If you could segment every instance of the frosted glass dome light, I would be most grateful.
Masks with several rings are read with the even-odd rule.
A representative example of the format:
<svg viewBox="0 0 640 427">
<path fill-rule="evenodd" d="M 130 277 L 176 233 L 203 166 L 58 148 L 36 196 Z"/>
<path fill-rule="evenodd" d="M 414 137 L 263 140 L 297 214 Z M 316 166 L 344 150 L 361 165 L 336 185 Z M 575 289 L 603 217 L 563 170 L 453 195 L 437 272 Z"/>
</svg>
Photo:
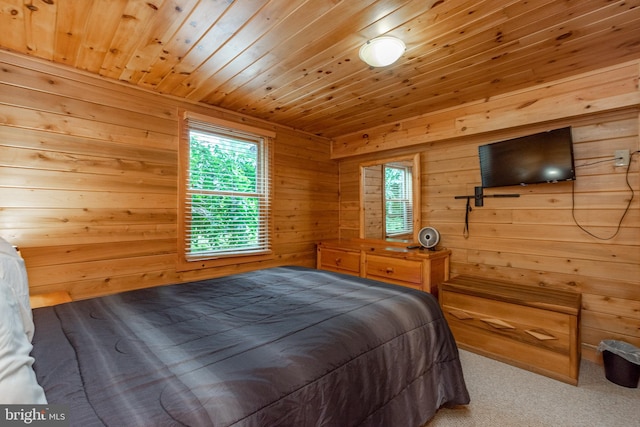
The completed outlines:
<svg viewBox="0 0 640 427">
<path fill-rule="evenodd" d="M 382 36 L 368 41 L 359 49 L 359 56 L 364 62 L 373 67 L 383 67 L 391 64 L 398 60 L 405 51 L 406 47 L 403 41 L 397 38 L 389 36 Z"/>
</svg>

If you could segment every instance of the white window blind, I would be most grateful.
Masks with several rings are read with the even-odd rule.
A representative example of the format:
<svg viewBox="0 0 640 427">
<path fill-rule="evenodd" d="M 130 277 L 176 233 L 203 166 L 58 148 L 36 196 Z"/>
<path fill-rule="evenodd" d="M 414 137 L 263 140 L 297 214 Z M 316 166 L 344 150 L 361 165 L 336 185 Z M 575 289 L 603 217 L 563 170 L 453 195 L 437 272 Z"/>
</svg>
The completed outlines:
<svg viewBox="0 0 640 427">
<path fill-rule="evenodd" d="M 271 250 L 270 222 L 270 190 L 269 137 L 214 124 L 187 115 L 185 120 L 188 143 L 188 161 L 184 193 L 184 252 L 186 261 L 195 261 L 233 256 L 265 254 Z"/>
<path fill-rule="evenodd" d="M 411 232 L 413 227 L 412 186 L 412 178 L 411 171 L 408 167 L 385 166 L 385 177 L 384 181 L 385 187 L 385 221 L 386 235 L 390 236 L 406 234 Z"/>
</svg>

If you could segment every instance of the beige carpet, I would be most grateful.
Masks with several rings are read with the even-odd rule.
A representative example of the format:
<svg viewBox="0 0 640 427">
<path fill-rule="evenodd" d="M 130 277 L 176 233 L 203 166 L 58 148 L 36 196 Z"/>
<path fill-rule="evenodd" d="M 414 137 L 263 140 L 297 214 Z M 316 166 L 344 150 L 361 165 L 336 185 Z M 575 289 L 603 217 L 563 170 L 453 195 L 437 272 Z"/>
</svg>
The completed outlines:
<svg viewBox="0 0 640 427">
<path fill-rule="evenodd" d="M 511 426 L 552 427 L 621 427 L 640 426 L 640 388 L 626 388 L 610 382 L 605 378 L 603 366 L 591 362 L 583 361 L 581 365 L 578 387 L 573 386 L 466 351 L 460 350 L 465 379 L 471 398 L 471 403 L 466 407 L 454 409 L 441 409 L 426 426 L 430 427 L 469 426 L 490 426 L 494 427 Z"/>
</svg>

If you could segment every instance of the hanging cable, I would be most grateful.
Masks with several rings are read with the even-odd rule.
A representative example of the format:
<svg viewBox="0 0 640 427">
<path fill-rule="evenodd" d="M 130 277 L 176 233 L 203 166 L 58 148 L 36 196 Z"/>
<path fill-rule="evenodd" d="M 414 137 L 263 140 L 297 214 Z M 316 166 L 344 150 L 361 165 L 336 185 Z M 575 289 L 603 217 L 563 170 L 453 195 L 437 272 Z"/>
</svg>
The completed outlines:
<svg viewBox="0 0 640 427">
<path fill-rule="evenodd" d="M 629 181 L 629 174 L 634 155 L 640 153 L 640 151 L 635 151 L 630 154 L 630 156 L 625 175 L 626 179 L 626 184 L 631 193 L 631 197 L 629 199 L 626 207 L 619 221 L 615 231 L 610 237 L 601 237 L 596 235 L 588 230 L 577 221 L 575 214 L 575 182 L 572 182 L 572 216 L 575 223 L 581 230 L 593 237 L 600 240 L 610 240 L 617 236 L 621 228 L 623 221 L 630 209 L 635 194 L 634 190 Z M 578 166 L 579 167 L 589 166 L 600 163 L 617 160 L 615 158 L 595 162 Z"/>
</svg>

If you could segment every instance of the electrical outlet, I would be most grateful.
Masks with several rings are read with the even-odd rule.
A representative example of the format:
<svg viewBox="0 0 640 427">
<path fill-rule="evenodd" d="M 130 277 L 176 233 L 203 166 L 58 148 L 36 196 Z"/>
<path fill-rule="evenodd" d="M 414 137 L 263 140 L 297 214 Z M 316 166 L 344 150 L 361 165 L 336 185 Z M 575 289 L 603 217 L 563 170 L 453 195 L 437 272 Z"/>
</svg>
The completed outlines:
<svg viewBox="0 0 640 427">
<path fill-rule="evenodd" d="M 630 154 L 629 150 L 615 150 L 614 156 L 615 158 L 615 165 L 616 167 L 621 166 L 628 166 L 629 164 L 630 158 Z"/>
</svg>

